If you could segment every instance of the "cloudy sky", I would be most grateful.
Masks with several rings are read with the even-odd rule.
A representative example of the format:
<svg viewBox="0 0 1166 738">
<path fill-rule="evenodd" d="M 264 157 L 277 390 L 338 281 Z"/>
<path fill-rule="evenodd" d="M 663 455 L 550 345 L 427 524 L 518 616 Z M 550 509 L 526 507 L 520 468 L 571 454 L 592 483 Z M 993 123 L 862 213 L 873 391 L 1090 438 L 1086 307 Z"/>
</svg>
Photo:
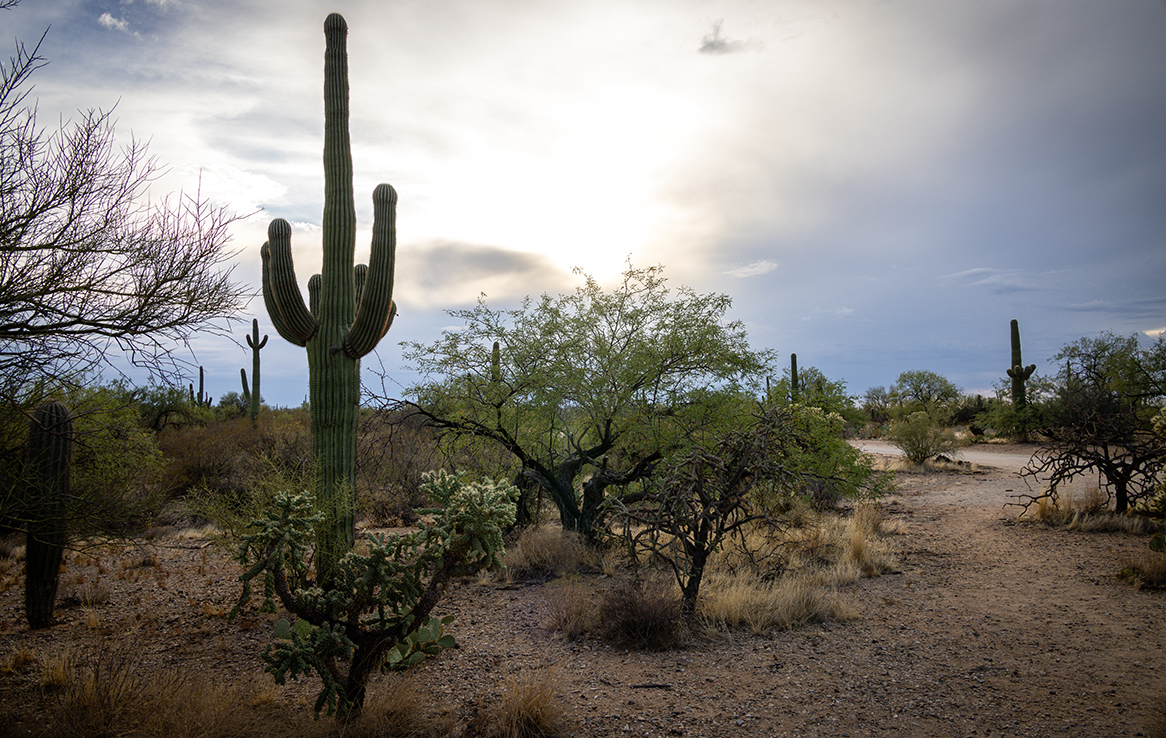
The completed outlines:
<svg viewBox="0 0 1166 738">
<path fill-rule="evenodd" d="M 469 306 L 483 292 L 492 307 L 512 307 L 525 295 L 574 289 L 573 266 L 608 281 L 626 265 L 663 264 L 670 284 L 729 294 L 756 347 L 768 347 L 846 381 L 853 394 L 893 382 L 902 370 L 941 372 L 968 392 L 988 392 L 1009 364 L 1009 319 L 1020 319 L 1026 361 L 1040 367 L 1065 343 L 1104 330 L 1152 333 L 1166 327 L 1166 0 L 337 0 L 326 6 L 305 0 L 27 0 L 0 15 L 5 36 L 32 44 L 49 28 L 40 52 L 51 62 L 34 77 L 42 123 L 116 105 L 119 136 L 150 139 L 150 151 L 171 168 L 158 192 L 195 189 L 241 213 L 263 210 L 235 227 L 239 277 L 258 291 L 259 248 L 271 217 L 290 220 L 300 282 L 318 270 L 322 187 L 322 23 L 329 10 L 348 19 L 356 193 L 366 251 L 374 184 L 389 181 L 399 190 L 397 292 L 400 316 L 377 352 L 393 383 L 416 379 L 401 366 L 399 340 L 431 341 L 453 324 L 444 309 Z M 277 337 L 258 298 L 246 310 L 272 337 L 264 351 L 264 397 L 277 405 L 297 405 L 307 397 L 306 356 Z M 195 344 L 212 395 L 238 390 L 238 367 L 250 365 L 248 352 L 223 338 Z"/>
</svg>

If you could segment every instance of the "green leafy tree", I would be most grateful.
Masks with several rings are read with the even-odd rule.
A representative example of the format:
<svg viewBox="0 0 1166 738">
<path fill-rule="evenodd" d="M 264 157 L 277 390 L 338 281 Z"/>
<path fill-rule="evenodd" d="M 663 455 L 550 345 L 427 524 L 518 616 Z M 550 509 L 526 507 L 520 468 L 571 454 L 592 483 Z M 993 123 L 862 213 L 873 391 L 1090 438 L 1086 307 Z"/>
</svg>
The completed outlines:
<svg viewBox="0 0 1166 738">
<path fill-rule="evenodd" d="M 887 423 L 891 417 L 891 409 L 894 403 L 894 397 L 892 392 L 888 391 L 886 387 L 876 386 L 867 389 L 862 398 L 862 409 L 872 423 Z"/>
<path fill-rule="evenodd" d="M 887 434 L 887 439 L 903 452 L 904 456 L 913 463 L 920 464 L 938 456 L 955 452 L 963 445 L 952 430 L 939 424 L 926 411 L 918 410 L 900 420 L 892 422 Z"/>
<path fill-rule="evenodd" d="M 1049 495 L 1055 499 L 1059 488 L 1082 474 L 1100 474 L 1103 487 L 1118 512 L 1125 512 L 1138 502 L 1153 495 L 1166 463 L 1166 441 L 1153 425 L 1166 397 L 1166 344 L 1161 337 L 1146 347 L 1136 335 L 1123 337 L 1107 331 L 1096 337 L 1085 337 L 1065 346 L 1052 360 L 1061 367 L 1057 377 L 1057 401 L 1048 410 L 1040 428 L 1043 444 L 1023 473 L 1028 477 L 1043 479 L 1047 492 L 1023 498 L 1030 502 Z"/>
<path fill-rule="evenodd" d="M 956 402 L 961 397 L 960 389 L 948 379 L 934 372 L 923 370 L 902 372 L 890 390 L 898 403 L 905 408 L 908 414 L 921 410 L 936 418 L 952 403 Z"/>
<path fill-rule="evenodd" d="M 643 494 L 609 500 L 622 541 L 632 551 L 631 561 L 638 561 L 642 552 L 671 568 L 682 594 L 682 609 L 688 620 L 694 618 L 703 574 L 710 557 L 727 542 L 735 539 L 743 548 L 748 546 L 747 531 L 755 524 L 778 525 L 777 515 L 785 509 L 777 504 L 812 490 L 831 489 L 851 499 L 876 499 L 888 490 L 893 480 L 875 473 L 869 458 L 841 439 L 841 417 L 825 415 L 819 408 L 780 404 L 772 405 L 735 430 L 727 431 L 666 460 L 663 472 L 646 483 Z"/>
<path fill-rule="evenodd" d="M 371 537 L 367 553 L 351 551 L 338 561 L 328 589 L 321 588 L 312 578 L 313 556 L 325 518 L 305 495 L 278 494 L 274 509 L 252 523 L 242 539 L 238 558 L 248 569 L 241 577 L 245 587 L 232 615 L 238 614 L 250 601 L 253 580 L 263 582 L 262 611 L 275 612 L 275 598 L 296 618 L 277 622 L 274 634 L 281 640 L 264 651 L 265 668 L 280 685 L 289 677 L 317 675 L 323 686 L 314 707 L 317 714 L 324 710 L 352 720 L 363 708 L 368 678 L 382 668 L 406 668 L 457 644 L 444 629 L 453 619 L 432 617 L 432 611 L 452 579 L 471 575 L 485 567 L 498 566 L 504 552 L 501 529 L 513 520 L 515 489 L 504 483 L 468 481 L 464 476 L 438 472 L 426 475 L 425 492 L 437 507 L 417 512 L 432 516 L 432 523 L 421 520 L 415 533 Z"/>
<path fill-rule="evenodd" d="M 749 379 L 764 376 L 773 358 L 769 352 L 750 350 L 743 324 L 723 320 L 731 299 L 723 294 L 699 294 L 685 287 L 670 291 L 659 267 L 635 268 L 629 264 L 616 288 L 606 292 L 590 275 L 574 293 L 525 300 L 519 310 L 492 311 L 482 299 L 473 309 L 449 311 L 465 325 L 432 344 L 405 343 L 404 357 L 424 376 L 424 382 L 410 389 L 413 409 L 450 436 L 498 445 L 518 460 L 522 477 L 541 487 L 556 505 L 564 528 L 594 536 L 601 521 L 601 506 L 611 487 L 623 487 L 648 475 L 664 454 L 689 442 L 711 418 L 723 418 L 724 401 Z"/>
</svg>

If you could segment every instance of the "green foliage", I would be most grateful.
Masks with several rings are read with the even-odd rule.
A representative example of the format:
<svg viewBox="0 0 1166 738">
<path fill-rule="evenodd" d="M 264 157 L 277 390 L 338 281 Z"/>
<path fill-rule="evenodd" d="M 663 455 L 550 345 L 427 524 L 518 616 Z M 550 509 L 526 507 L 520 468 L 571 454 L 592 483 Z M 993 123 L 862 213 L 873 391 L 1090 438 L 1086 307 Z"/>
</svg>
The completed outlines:
<svg viewBox="0 0 1166 738">
<path fill-rule="evenodd" d="M 52 623 L 63 549 L 68 537 L 66 522 L 66 501 L 70 494 L 73 454 L 74 431 L 71 413 L 63 403 L 52 401 L 39 406 L 30 421 L 28 439 L 29 481 L 32 499 L 30 503 L 31 514 L 27 531 L 25 600 L 27 620 L 31 628 L 49 627 Z"/>
<path fill-rule="evenodd" d="M 892 423 L 887 434 L 887 439 L 904 453 L 905 457 L 914 464 L 921 464 L 940 455 L 954 453 L 963 445 L 951 429 L 943 426 L 924 411 L 916 411 L 903 419 Z"/>
<path fill-rule="evenodd" d="M 373 192 L 373 232 L 369 266 L 354 266 L 356 223 L 352 186 L 353 168 L 348 126 L 349 100 L 346 42 L 347 22 L 335 12 L 325 19 L 324 101 L 325 105 L 323 250 L 322 271 L 308 280 L 309 305 L 304 304 L 292 262 L 291 226 L 284 218 L 271 221 L 267 241 L 261 249 L 263 294 L 268 315 L 279 334 L 293 344 L 307 348 L 310 381 L 314 482 L 315 497 L 327 501 L 328 517 L 317 562 L 320 580 L 327 585 L 332 579 L 340 557 L 354 543 L 355 444 L 360 392 L 359 364 L 388 331 L 397 310 L 392 298 L 396 244 L 395 221 L 397 194 L 389 184 L 378 185 Z"/>
<path fill-rule="evenodd" d="M 367 678 L 378 668 L 404 668 L 456 643 L 443 629 L 452 620 L 431 618 L 431 610 L 452 578 L 470 575 L 483 568 L 497 566 L 504 551 L 501 530 L 514 520 L 516 488 L 501 482 L 471 482 L 464 476 L 439 472 L 425 475 L 425 492 L 438 506 L 420 512 L 432 516 L 433 522 L 420 521 L 416 531 L 405 535 L 375 536 L 368 541 L 367 552 L 350 551 L 338 561 L 328 588 L 322 588 L 312 576 L 312 552 L 318 548 L 321 530 L 328 520 L 305 495 L 278 494 L 273 509 L 251 523 L 241 540 L 238 559 L 247 569 L 240 578 L 244 585 L 234 615 L 250 602 L 253 581 L 261 577 L 263 588 L 262 610 L 275 611 L 275 597 L 298 619 L 276 628 L 280 642 L 268 647 L 262 656 L 277 683 L 314 673 L 324 684 L 314 709 L 344 715 L 361 710 Z M 338 662 L 350 663 L 346 676 Z"/>
<path fill-rule="evenodd" d="M 536 480 L 556 505 L 564 528 L 593 535 L 599 527 L 599 509 L 609 487 L 621 488 L 644 476 L 665 453 L 690 443 L 710 417 L 708 403 L 738 396 L 744 382 L 765 375 L 773 355 L 750 350 L 742 323 L 722 321 L 732 301 L 725 295 L 700 295 L 687 288 L 668 289 L 660 267 L 636 268 L 629 265 L 615 289 L 605 290 L 590 275 L 574 293 L 525 300 L 519 310 L 494 311 L 482 301 L 473 309 L 449 311 L 465 325 L 432 344 L 405 343 L 404 357 L 424 376 L 424 383 L 410 388 L 414 409 L 457 440 L 498 447 L 514 458 L 525 477 Z"/>
<path fill-rule="evenodd" d="M 794 404 L 817 408 L 827 413 L 839 415 L 844 417 L 854 412 L 854 398 L 848 394 L 845 379 L 833 380 L 825 376 L 823 372 L 811 365 L 797 369 L 797 390 L 794 389 L 794 365 L 791 370 L 786 372 L 776 384 L 771 385 L 768 394 L 768 402 L 781 405 Z M 796 396 L 798 399 L 791 403 L 784 398 Z"/>
<path fill-rule="evenodd" d="M 1159 533 L 1154 535 L 1151 539 L 1149 546 L 1153 551 L 1160 553 L 1166 553 L 1166 534 Z"/>
<path fill-rule="evenodd" d="M 1123 337 L 1107 332 L 1095 337 L 1086 337 L 1065 346 L 1052 360 L 1062 367 L 1056 378 L 1056 396 L 1041 418 L 1042 447 L 1023 474 L 1038 477 L 1047 482 L 1048 496 L 1055 497 L 1060 486 L 1081 475 L 1101 475 L 1102 488 L 1118 512 L 1126 512 L 1140 501 L 1153 496 L 1166 463 L 1166 436 L 1155 430 L 1155 422 L 1166 399 L 1166 343 L 1161 338 L 1144 347 L 1137 335 Z"/>
<path fill-rule="evenodd" d="M 876 498 L 888 490 L 892 480 L 874 473 L 870 459 L 841 438 L 841 419 L 811 407 L 773 405 L 746 425 L 667 460 L 663 473 L 645 483 L 643 492 L 610 499 L 621 540 L 636 563 L 644 552 L 671 568 L 682 591 L 683 612 L 693 618 L 702 578 L 711 555 L 732 539 L 747 548 L 746 530 L 757 521 L 773 524 L 792 498 L 825 489 L 853 499 Z"/>
<path fill-rule="evenodd" d="M 922 410 L 932 417 L 938 419 L 947 411 L 950 404 L 958 400 L 961 394 L 959 388 L 943 376 L 931 371 L 919 370 L 903 372 L 889 390 L 899 405 L 905 409 L 905 414 L 910 414 Z"/>
</svg>

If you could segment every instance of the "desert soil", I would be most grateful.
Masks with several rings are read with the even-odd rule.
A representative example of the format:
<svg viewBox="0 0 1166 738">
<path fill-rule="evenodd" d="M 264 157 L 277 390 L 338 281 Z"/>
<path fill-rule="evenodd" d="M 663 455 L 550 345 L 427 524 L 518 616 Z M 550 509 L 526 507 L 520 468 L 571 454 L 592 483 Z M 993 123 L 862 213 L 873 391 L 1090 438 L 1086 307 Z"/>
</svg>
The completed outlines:
<svg viewBox="0 0 1166 738">
<path fill-rule="evenodd" d="M 414 670 L 422 692 L 460 725 L 493 700 L 507 679 L 553 673 L 568 734 L 579 736 L 1166 736 L 1166 601 L 1163 593 L 1136 589 L 1116 576 L 1126 561 L 1143 553 L 1148 539 L 1128 534 L 1072 532 L 1016 523 L 1017 509 L 1003 507 L 1024 485 L 1015 475 L 1032 448 L 978 446 L 955 472 L 899 475 L 901 491 L 885 503 L 898 553 L 898 572 L 862 580 L 841 592 L 862 614 L 856 621 L 812 625 L 760 636 L 741 631 L 661 653 L 626 652 L 595 641 L 569 641 L 546 629 L 545 583 L 514 587 L 465 582 L 446 595 L 438 610 L 457 617 L 452 631 L 462 644 Z M 131 654 L 142 667 L 201 672 L 215 682 L 264 685 L 258 654 L 271 637 L 271 618 L 253 615 L 231 623 L 224 617 L 238 593 L 238 566 L 206 540 L 179 540 L 137 549 L 124 547 L 70 555 L 61 597 L 100 584 L 110 601 L 91 607 L 62 601 L 59 626 L 31 633 L 24 624 L 19 564 L 0 576 L 0 659 L 22 648 L 44 655 L 69 649 L 80 657 L 107 649 Z M 0 675 L 0 698 L 9 717 L 36 694 L 32 675 L 19 671 Z M 276 689 L 277 698 L 306 706 L 316 684 L 302 682 Z M 892 449 L 875 444 L 866 450 L 886 454 Z"/>
</svg>

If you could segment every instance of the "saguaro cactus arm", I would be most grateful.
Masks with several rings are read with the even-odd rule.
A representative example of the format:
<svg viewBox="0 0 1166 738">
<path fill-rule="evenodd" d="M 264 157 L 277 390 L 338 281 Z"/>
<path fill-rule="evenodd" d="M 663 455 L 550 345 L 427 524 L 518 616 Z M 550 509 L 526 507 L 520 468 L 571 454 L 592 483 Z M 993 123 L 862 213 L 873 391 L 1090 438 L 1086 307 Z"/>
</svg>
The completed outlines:
<svg viewBox="0 0 1166 738">
<path fill-rule="evenodd" d="M 397 194 L 390 184 L 379 184 L 373 192 L 374 220 L 370 259 L 366 274 L 361 281 L 359 267 L 358 274 L 357 294 L 359 302 L 355 318 L 344 343 L 344 351 L 350 358 L 357 359 L 372 351 L 389 329 L 396 312 L 395 304 L 392 299 L 396 244 L 395 223 Z"/>
<path fill-rule="evenodd" d="M 281 218 L 272 220 L 268 230 L 268 240 L 261 249 L 262 267 L 262 284 L 264 300 L 269 316 L 278 333 L 289 342 L 302 347 L 315 335 L 319 325 L 315 316 L 309 311 L 297 286 L 290 241 L 291 231 L 290 223 Z"/>
</svg>

